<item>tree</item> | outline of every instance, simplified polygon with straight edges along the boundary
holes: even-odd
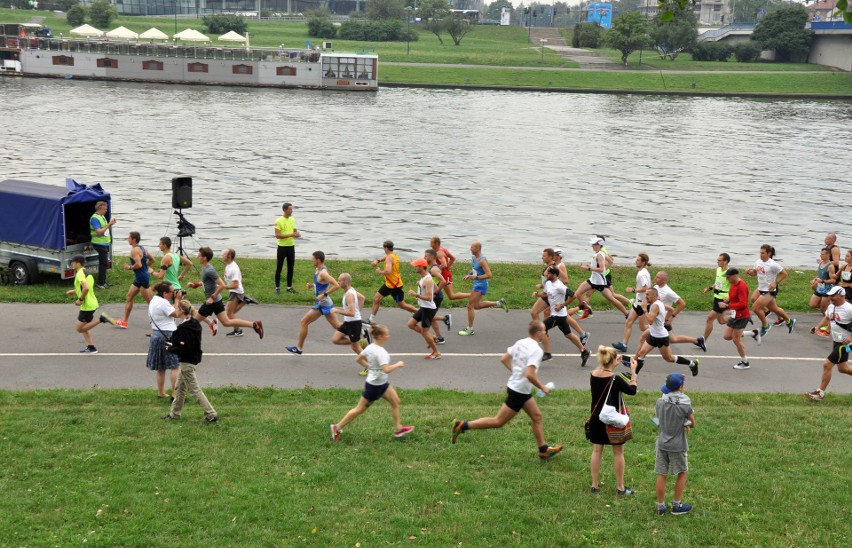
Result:
[[[73,6],[67,11],[66,18],[67,22],[73,27],[77,27],[85,23],[86,15],[86,11],[84,7],[78,4]]]
[[[675,10],[675,16],[672,20],[662,21],[659,16],[655,17],[650,29],[649,34],[654,46],[662,59],[669,58],[673,61],[680,52],[690,49],[696,42],[698,34],[698,22],[693,10]]]
[[[367,4],[367,16],[369,20],[405,20],[405,10],[402,0],[370,0]]]
[[[683,9],[691,8],[696,5],[696,0],[658,0],[658,7],[661,13],[662,20],[670,20],[674,18],[673,6]],[[838,13],[843,15],[844,21],[852,24],[852,4],[847,0],[837,0],[836,9]],[[738,17],[735,21],[741,21]]]
[[[308,31],[308,35],[311,37],[329,39],[337,37],[337,28],[328,18],[324,18],[313,16],[307,21]]]
[[[219,14],[205,16],[201,20],[211,34],[215,34],[220,35],[232,31],[244,36],[247,30],[247,24],[243,16]]]
[[[91,22],[95,27],[103,28],[107,28],[115,17],[117,17],[117,12],[114,6],[109,3],[108,0],[96,0],[90,5],[88,14]]]
[[[445,27],[446,32],[450,35],[455,45],[459,46],[464,36],[468,33],[474,30],[475,25],[472,24],[467,20],[461,17],[457,17],[450,15],[444,19]]]
[[[445,22],[445,18],[434,18],[427,20],[423,23],[423,27],[430,32],[434,33],[443,46],[443,41],[441,35],[446,29]]]
[[[417,15],[424,21],[428,21],[432,19],[442,19],[450,14],[450,9],[446,0],[419,0],[417,4]]]
[[[809,54],[814,32],[804,27],[810,18],[807,9],[799,4],[792,4],[783,6],[765,15],[757,25],[751,37],[761,48],[775,50],[776,60],[788,61],[796,56]]]
[[[637,12],[633,12],[625,14],[614,22],[611,29],[605,34],[604,39],[605,44],[614,49],[620,51],[622,55],[621,59],[623,64],[627,65],[627,59],[631,53],[640,49],[646,47],[650,44],[650,38],[647,33],[647,25],[641,13]]]
[[[508,8],[510,12],[514,10],[513,6],[509,0],[496,0],[489,5],[483,15],[486,19],[490,19],[499,21],[501,17],[502,8]]]

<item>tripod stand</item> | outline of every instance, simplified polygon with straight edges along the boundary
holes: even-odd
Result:
[[[186,237],[190,237],[194,235],[196,231],[196,227],[186,219],[181,210],[179,210],[172,212],[178,216],[177,226],[178,230],[177,239],[178,237],[178,247],[177,252],[179,256],[184,256],[191,260],[191,259],[186,252],[183,246],[183,239]]]

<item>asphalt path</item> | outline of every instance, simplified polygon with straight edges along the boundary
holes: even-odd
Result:
[[[74,329],[77,310],[74,305],[2,303],[0,307],[0,332],[7,334],[0,350],[0,389],[21,390],[60,388],[154,388],[154,374],[145,368],[149,328],[145,303],[135,305],[127,331],[104,323],[92,331],[99,354],[82,356],[83,338]],[[242,338],[226,337],[224,327],[215,338],[205,329],[203,340],[204,358],[198,373],[203,386],[270,386],[282,388],[327,387],[360,388],[364,383],[350,348],[331,344],[332,329],[323,318],[312,324],[303,356],[292,355],[284,349],[297,340],[299,321],[308,307],[260,305],[245,307],[240,317],[263,320],[266,332],[263,341],[248,329]],[[405,328],[409,315],[401,310],[382,308],[378,320],[391,328],[391,338],[386,346],[394,359],[403,359],[407,366],[391,374],[393,384],[402,388],[441,388],[480,392],[502,392],[508,375],[498,358],[516,340],[525,336],[530,316],[527,310],[484,309],[477,312],[474,336],[462,337],[456,334],[466,323],[465,309],[452,309],[454,326],[442,348],[443,360],[424,361],[427,352],[421,336]],[[808,333],[819,317],[814,314],[799,314],[797,328],[789,335],[785,327],[772,328],[760,347],[750,338],[745,342],[752,369],[739,372],[731,367],[739,360],[732,343],[721,340],[722,327],[717,325],[709,340],[707,354],[691,344],[673,345],[674,353],[701,360],[699,376],[687,380],[689,391],[799,393],[818,387],[824,357],[830,352],[831,341]],[[617,312],[598,312],[580,324],[592,333],[588,344],[594,355],[583,369],[576,349],[555,330],[551,331],[554,359],[543,364],[539,377],[561,388],[587,389],[590,370],[596,366],[594,354],[598,346],[620,340],[624,321]],[[639,377],[640,389],[657,389],[670,371],[688,372],[687,367],[666,363],[653,351]],[[705,313],[684,311],[676,320],[675,333],[694,336],[703,334]],[[836,372],[829,390],[842,394],[852,393],[852,379]],[[122,305],[108,304],[100,309],[116,317],[121,316]],[[639,335],[637,325],[629,349],[634,351]]]

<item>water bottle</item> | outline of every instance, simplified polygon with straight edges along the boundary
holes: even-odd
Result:
[[[538,388],[536,396],[540,398],[545,397],[545,392]],[[554,382],[549,382],[544,385],[549,389],[552,390],[556,387]]]

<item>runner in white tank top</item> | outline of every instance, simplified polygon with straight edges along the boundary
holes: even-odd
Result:
[[[351,286],[351,274],[342,272],[338,278],[338,284],[344,291],[341,308],[334,307],[331,311],[331,315],[338,314],[343,316],[343,322],[333,333],[332,340],[333,344],[349,346],[357,356],[362,352],[362,344],[366,345],[370,343],[369,333],[363,329],[364,340],[362,342],[362,319],[360,309],[365,297]],[[366,369],[360,373],[366,375]]]
[[[431,326],[438,310],[434,302],[436,285],[432,277],[429,273],[429,265],[427,259],[421,258],[410,262],[417,273],[421,277],[418,283],[417,291],[409,290],[409,295],[417,299],[419,308],[408,321],[408,327],[422,335],[428,346],[432,351],[425,359],[440,359],[441,355],[434,338],[430,332]]]

